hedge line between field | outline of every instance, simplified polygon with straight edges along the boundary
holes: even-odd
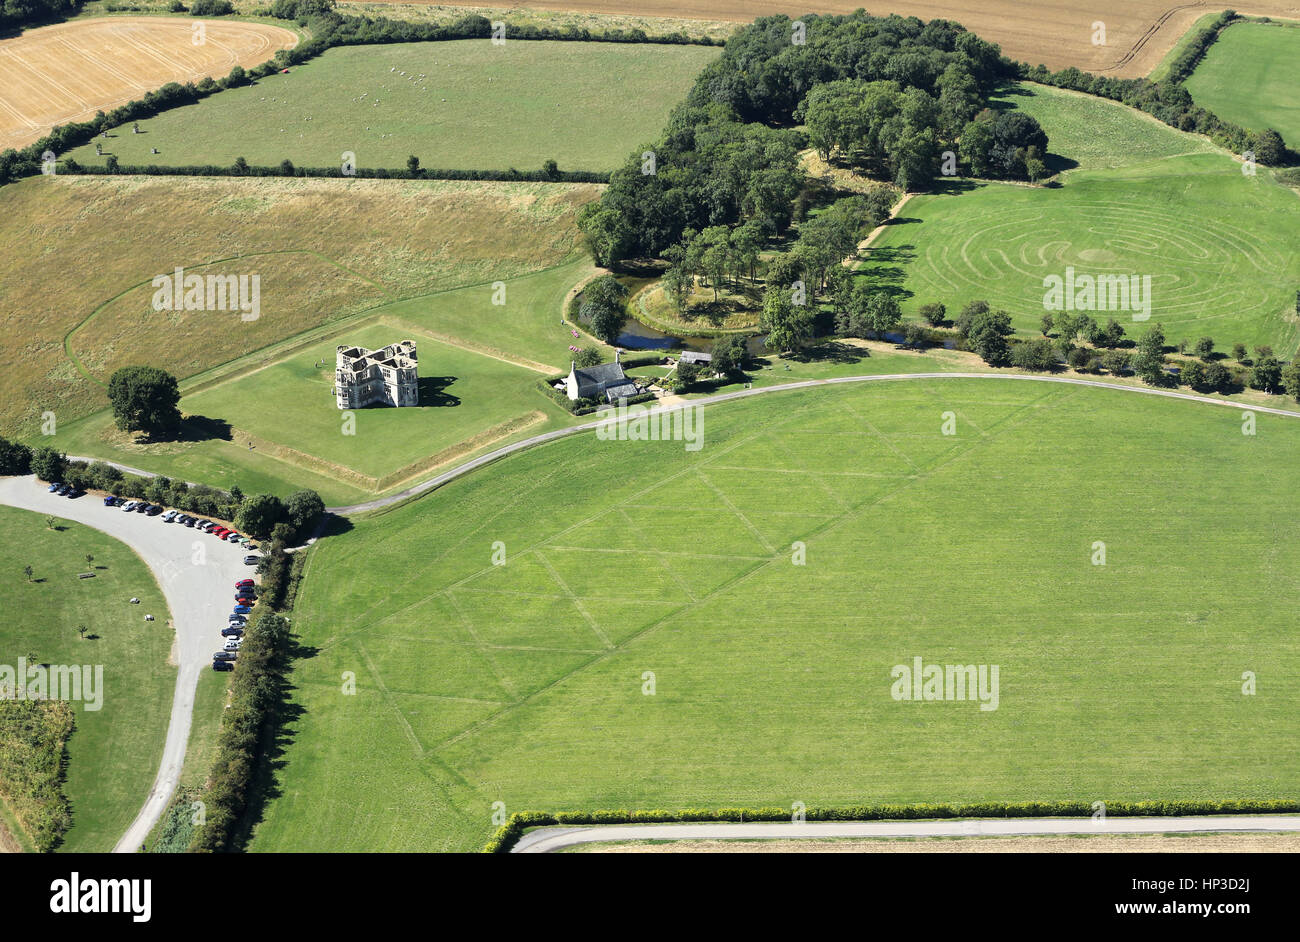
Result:
[[[502,170],[458,169],[421,169],[414,173],[403,169],[375,168],[357,168],[351,173],[344,173],[340,167],[313,168],[282,164],[278,166],[259,166],[247,165],[242,167],[210,165],[172,166],[148,165],[115,165],[113,169],[105,167],[87,167],[72,163],[59,172],[64,175],[146,175],[151,176],[250,177],[349,178],[419,180],[593,183],[609,183],[610,173],[593,171],[550,171],[545,169],[524,171],[513,168]]]
[[[1167,81],[1182,82],[1189,78],[1208,50],[1217,40],[1225,27],[1239,18],[1233,10],[1225,10],[1212,23],[1194,35],[1188,45],[1171,63]]]
[[[57,155],[90,142],[101,132],[197,102],[218,91],[242,85],[314,58],[327,50],[338,46],[486,39],[492,36],[492,22],[481,15],[468,15],[451,24],[418,24],[364,16],[345,16],[331,10],[298,16],[292,7],[280,19],[295,19],[312,33],[311,38],[290,49],[280,49],[272,59],[246,70],[236,65],[225,79],[206,78],[197,83],[170,83],[85,122],[56,126],[49,134],[21,150],[11,149],[0,152],[0,186],[42,172],[42,155],[48,152]],[[722,45],[726,42],[708,37],[690,37],[680,33],[651,37],[638,29],[597,32],[571,27],[512,26],[507,19],[505,26],[507,41],[558,41],[680,45]],[[493,171],[436,171],[467,176],[443,176],[438,179],[529,179],[524,177],[468,176]],[[581,182],[606,182],[609,174],[602,174]],[[165,168],[135,171],[166,174]]]
[[[658,823],[752,822],[792,820],[789,808],[723,808],[714,809],[652,810],[610,810],[559,812],[516,812],[499,828],[483,848],[484,853],[509,853],[528,828],[562,825],[600,825]],[[962,804],[889,804],[805,809],[803,820],[837,822],[971,818],[1092,817],[1095,803],[1084,801],[1058,801],[1054,802],[993,802]],[[1300,801],[1289,799],[1258,800],[1200,801],[1192,800],[1103,802],[1106,815],[1110,817],[1300,813]]]

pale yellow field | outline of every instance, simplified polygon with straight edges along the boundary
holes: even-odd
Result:
[[[223,77],[234,65],[254,66],[271,59],[277,50],[296,46],[297,36],[286,28],[247,22],[153,17],[114,17],[73,21],[31,30],[0,43],[0,150],[25,146],[43,136],[55,125],[87,120],[170,82],[196,81],[206,76]]]

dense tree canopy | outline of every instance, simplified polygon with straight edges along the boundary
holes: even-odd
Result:
[[[722,56],[705,68],[655,144],[639,148],[613,176],[603,199],[585,208],[579,223],[595,261],[608,266],[637,256],[659,256],[690,232],[702,233],[714,226],[748,226],[764,240],[785,230],[794,219],[794,201],[806,183],[798,153],[809,140],[824,153],[862,159],[907,189],[926,185],[935,172],[940,145],[951,141],[978,114],[997,81],[1013,72],[997,48],[948,21],[897,17],[874,17],[860,11],[848,16],[803,16],[804,42],[795,41],[794,23],[786,16],[763,17],[730,38]],[[807,135],[792,126],[807,121]]]
[[[178,405],[180,397],[177,379],[159,368],[146,366],[129,366],[120,368],[110,378],[108,393],[117,427],[125,431],[144,431],[154,437],[174,432],[180,423],[181,417]]]

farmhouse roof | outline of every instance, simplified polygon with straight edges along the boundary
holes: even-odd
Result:
[[[580,385],[584,386],[591,385],[606,386],[627,380],[621,362],[612,362],[579,369],[575,369],[575,376]]]

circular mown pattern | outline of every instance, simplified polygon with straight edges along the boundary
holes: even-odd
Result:
[[[1044,225],[1043,215],[1027,205],[984,215],[959,238],[930,243],[913,264],[927,279],[946,288],[950,296],[965,299],[987,296],[1016,315],[1039,317],[1044,310],[1045,278],[1054,275],[1064,279],[1071,267],[1077,276],[1150,276],[1151,319],[1182,322],[1204,321],[1208,330],[1228,300],[1232,314],[1269,314],[1270,290],[1260,280],[1228,280],[1230,270],[1244,268],[1261,276],[1283,267],[1285,259],[1277,247],[1237,226],[1203,220],[1195,228],[1180,214],[1119,202],[1089,203],[1087,218],[1076,223],[1068,234]],[[1134,311],[1108,311],[1099,297],[1097,315],[1119,317]]]

